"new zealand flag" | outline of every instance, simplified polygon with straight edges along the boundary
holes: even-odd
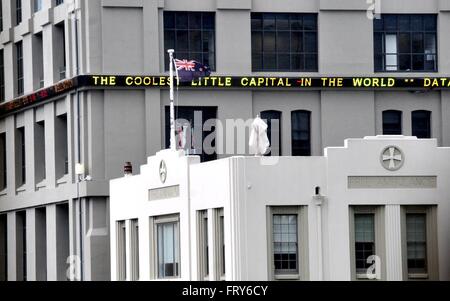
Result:
[[[174,59],[175,63],[175,66],[177,70],[178,77],[180,82],[190,82],[193,80],[204,77],[208,77],[211,73],[209,67],[198,62],[194,60],[178,59]]]

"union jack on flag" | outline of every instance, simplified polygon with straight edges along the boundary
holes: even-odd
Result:
[[[208,77],[210,75],[210,71],[209,67],[194,60],[182,59],[174,59],[174,63],[177,71],[177,75],[180,82],[190,82],[196,79],[204,77]]]
[[[195,67],[196,63],[193,59],[189,61],[185,59],[181,60],[177,59],[174,59],[177,70],[195,71]]]

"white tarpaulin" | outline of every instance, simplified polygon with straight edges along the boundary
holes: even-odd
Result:
[[[258,115],[251,125],[251,129],[249,142],[250,152],[252,154],[258,155],[262,155],[266,154],[269,148],[270,144],[269,140],[267,136],[267,130],[268,126]]]

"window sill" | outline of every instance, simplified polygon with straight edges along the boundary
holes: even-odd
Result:
[[[286,274],[282,275],[275,275],[275,280],[299,280],[300,278],[299,274]]]
[[[57,185],[65,184],[68,183],[69,179],[69,175],[67,174],[63,176],[57,180]]]
[[[43,180],[37,184],[36,185],[36,189],[39,190],[43,188],[46,188],[47,184],[47,180],[45,179]]]
[[[7,194],[7,188],[6,188],[1,191],[0,192],[0,196],[6,196]]]
[[[428,274],[408,274],[408,279],[428,279],[429,275],[428,277]]]
[[[18,193],[25,192],[26,190],[26,184],[23,184],[23,185],[16,189],[16,193]]]

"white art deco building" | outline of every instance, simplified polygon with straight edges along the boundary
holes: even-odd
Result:
[[[147,164],[141,166],[140,174],[112,180],[110,190],[111,268],[112,280],[142,280],[165,279],[200,280],[368,280],[449,280],[450,224],[450,189],[447,182],[450,175],[450,148],[437,147],[437,140],[402,136],[379,136],[345,140],[345,147],[330,147],[325,149],[323,157],[231,157],[201,164],[198,157],[185,156],[182,152],[166,150],[148,158]]]

